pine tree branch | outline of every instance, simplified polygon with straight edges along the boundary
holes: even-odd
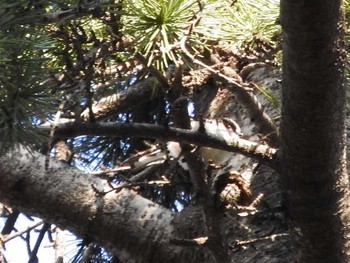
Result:
[[[126,90],[110,96],[105,97],[96,103],[92,105],[92,109],[95,120],[100,120],[106,118],[115,114],[119,112],[124,111],[136,105],[150,100],[155,97],[159,96],[161,90],[155,78],[149,78],[139,82],[135,85],[130,87]],[[89,121],[89,111],[87,108],[81,115],[81,119],[85,121]]]
[[[243,139],[234,139],[227,141],[223,138],[212,136],[202,132],[196,132],[189,130],[182,129],[150,124],[132,123],[68,123],[57,126],[55,134],[58,138],[70,138],[85,135],[119,137],[135,137],[155,139],[167,141],[176,141],[182,143],[193,144],[199,146],[203,146],[241,154],[267,163],[267,164],[276,169],[276,155],[277,149]]]
[[[50,222],[63,226],[78,235],[99,243],[125,261],[132,262],[154,262],[155,257],[160,262],[180,262],[184,252],[184,248],[170,244],[170,239],[174,238],[176,219],[174,219],[174,213],[138,195],[133,191],[125,189],[118,191],[109,191],[114,188],[106,181],[92,175],[86,174],[75,168],[53,159],[49,176],[45,172],[45,156],[35,152],[30,153],[20,146],[17,150],[0,157],[0,201],[8,204],[28,213],[42,217],[45,221]],[[204,249],[201,253],[208,253]],[[144,251],[140,255],[139,251]],[[173,256],[169,260],[169,255]]]
[[[4,235],[2,238],[2,242],[5,243],[10,241],[13,240],[13,239],[23,235],[24,234],[36,228],[44,223],[43,221],[39,221],[31,226],[27,227],[28,228],[22,231],[16,232],[14,234],[8,235]]]

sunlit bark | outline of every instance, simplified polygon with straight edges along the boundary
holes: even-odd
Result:
[[[0,161],[0,200],[25,212],[39,216],[50,222],[66,227],[70,230],[79,235],[101,243],[112,251],[117,253],[119,257],[132,262],[153,262],[157,261],[178,262],[182,251],[179,246],[171,245],[170,240],[174,231],[173,222],[174,214],[167,209],[161,207],[130,190],[124,189],[118,192],[114,191],[106,181],[84,173],[63,163],[51,160],[49,172],[45,172],[44,165],[45,157],[39,154],[29,152],[22,148],[20,150],[2,157]]]

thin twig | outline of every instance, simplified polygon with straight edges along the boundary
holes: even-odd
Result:
[[[170,243],[175,245],[186,246],[201,246],[205,245],[208,240],[208,237],[201,237],[197,238],[191,239],[186,239],[174,238],[170,240]]]
[[[277,240],[275,239],[283,238],[289,236],[289,234],[287,233],[281,233],[279,234],[275,234],[268,236],[259,238],[255,238],[248,240],[241,241],[237,240],[234,245],[235,246],[245,246],[250,245],[254,243],[268,241],[274,242]]]
[[[9,241],[26,233],[30,231],[43,224],[43,221],[41,221],[29,227],[25,230],[14,233],[15,234],[7,235],[6,237],[6,234],[2,240],[3,243],[9,242]]]

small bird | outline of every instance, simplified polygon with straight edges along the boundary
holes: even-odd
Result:
[[[156,145],[144,151],[137,153],[126,160],[117,167],[118,170],[125,170],[130,169],[135,170],[139,170],[152,165],[162,163],[168,159],[176,159],[181,166],[186,170],[189,170],[186,162],[182,156],[182,151],[180,143],[172,141],[166,142],[166,147],[161,147],[161,145]],[[227,141],[234,139],[238,139],[242,134],[239,125],[234,121],[227,118],[221,119],[204,119],[201,121],[191,120],[191,131],[201,131],[214,136],[220,137]],[[222,165],[228,162],[232,156],[232,153],[208,147],[201,147],[199,152],[205,162],[218,166]],[[200,126],[204,124],[204,128]]]

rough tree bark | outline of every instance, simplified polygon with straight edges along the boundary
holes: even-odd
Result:
[[[283,88],[281,134],[281,160],[282,179],[286,192],[286,204],[288,208],[289,225],[293,240],[295,258],[296,262],[344,262],[349,259],[349,187],[345,161],[345,131],[344,127],[345,111],[344,60],[345,53],[344,44],[344,17],[341,0],[308,1],[302,0],[282,0],[281,5],[281,20],[283,31]]]
[[[97,177],[86,174],[65,164],[53,160],[50,164],[50,172],[44,170],[44,157],[35,153],[31,155],[22,149],[18,154],[2,156],[0,160],[0,200],[27,213],[39,216],[48,221],[67,228],[80,236],[103,245],[118,256],[124,262],[216,262],[208,244],[199,245],[208,235],[208,225],[198,204],[189,207],[178,213],[174,214],[126,189],[119,192],[112,191],[104,196],[103,191],[113,190],[109,184]],[[258,262],[262,260],[268,262],[279,262],[290,257],[287,235],[284,222],[274,211],[280,206],[276,200],[276,175],[267,176],[265,171],[263,177],[256,175],[252,181],[252,193],[256,196],[262,193],[264,198],[256,218],[253,214],[241,217],[236,215],[233,210],[229,216],[222,216],[222,221],[216,225],[223,233],[223,242],[229,246],[229,256],[232,262]],[[89,134],[111,136],[129,136],[159,138],[166,140],[176,140],[186,143],[218,148],[256,158],[261,161],[274,163],[275,149],[242,139],[229,141],[201,133],[168,127],[144,124],[92,123],[69,123],[58,126],[55,135],[62,137]],[[220,217],[216,220],[221,220],[221,215],[214,215]]]
[[[201,235],[201,217],[197,218],[191,212],[188,219],[178,217],[172,212],[140,196],[136,192],[126,189],[115,191],[108,182],[91,175],[85,174],[77,169],[59,161],[52,160],[50,169],[47,173],[44,166],[45,156],[35,153],[30,153],[22,147],[20,150],[0,157],[0,200],[5,203],[17,207],[22,211],[39,216],[50,222],[66,227],[75,233],[92,241],[96,241],[112,251],[124,262],[188,262],[189,257],[196,262],[214,262],[211,254],[205,246],[194,250],[193,246],[185,247],[173,244],[170,240],[177,237],[183,238],[181,231],[185,229],[191,232],[196,228]]]

